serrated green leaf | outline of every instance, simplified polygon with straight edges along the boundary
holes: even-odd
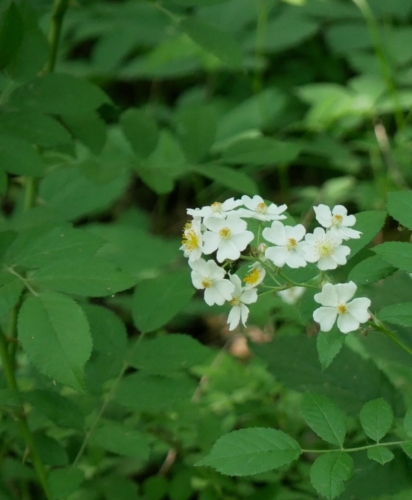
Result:
[[[324,332],[320,331],[317,337],[317,348],[320,364],[321,362],[322,369],[326,369],[337,355],[340,351],[345,341],[345,337],[339,330],[335,325],[330,332]]]
[[[48,477],[49,485],[54,499],[64,498],[73,493],[77,490],[79,486],[82,482],[84,478],[83,472],[79,469],[71,467],[66,468],[50,470]]]
[[[385,278],[397,270],[396,268],[386,262],[378,255],[367,258],[362,261],[351,269],[348,278],[349,281],[354,281],[358,286],[363,285],[370,284]]]
[[[242,476],[253,475],[275,469],[288,464],[298,458],[301,453],[301,449],[298,443],[288,435],[278,430],[267,428],[250,428],[234,431],[221,437],[214,445],[209,455],[208,455],[195,465],[201,466],[210,466],[216,469],[220,473],[233,476]]]
[[[205,165],[190,167],[191,170],[208,178],[222,185],[239,193],[251,195],[252,196],[259,193],[258,187],[255,181],[245,173],[239,170],[221,165],[211,164],[205,164]]]
[[[16,54],[20,46],[23,39],[24,25],[20,13],[16,4],[13,1],[3,13],[0,20],[0,70],[2,70],[6,67]]]
[[[378,398],[365,404],[360,413],[360,419],[362,427],[368,437],[378,442],[385,436],[391,427],[394,419],[392,409],[388,403],[382,398]]]
[[[197,386],[196,382],[186,374],[181,372],[175,375],[166,377],[146,374],[142,372],[139,372],[126,377],[121,381],[114,397],[115,401],[129,408],[139,411],[146,411],[158,413],[159,411],[174,407],[180,401],[190,401]]]
[[[348,246],[351,250],[349,258],[351,258],[355,255],[371,241],[382,228],[385,222],[386,216],[386,212],[382,211],[367,211],[356,214],[356,223],[353,228],[363,233],[359,239],[352,239],[344,242],[345,246]]]
[[[194,106],[186,106],[179,110],[177,117],[179,138],[181,144],[186,156],[191,163],[199,163],[209,151],[215,139],[217,125],[215,117],[209,106],[203,106],[198,105]]]
[[[201,47],[215,56],[225,64],[232,67],[239,67],[242,65],[243,55],[239,44],[233,37],[226,32],[221,30],[215,26],[204,22],[195,17],[183,19],[179,24],[180,30],[185,33],[195,42]]]
[[[344,482],[351,478],[353,471],[353,460],[349,454],[343,452],[339,453],[329,453],[319,456],[311,467],[310,476],[311,482],[316,491],[328,500],[332,500],[341,494],[344,490]]]
[[[159,137],[157,123],[153,117],[149,112],[139,109],[130,108],[121,115],[120,122],[123,131],[134,151],[139,158],[145,158],[151,154],[155,150]]]
[[[398,191],[388,193],[387,204],[387,208],[388,212],[393,218],[399,222],[408,229],[412,230],[412,191]]]
[[[119,269],[113,263],[97,258],[81,258],[77,259],[53,261],[43,266],[34,272],[30,277],[30,281],[34,286],[38,286],[61,292],[83,296],[98,297],[108,296],[132,287],[136,283],[135,279]]]
[[[386,463],[391,461],[394,457],[394,455],[390,449],[384,446],[378,446],[380,447],[370,448],[368,449],[367,454],[368,458],[377,462],[383,465]]]
[[[412,273],[412,247],[411,243],[403,242],[387,242],[377,246],[372,249],[375,252],[385,261],[398,269],[401,269],[410,273]]]
[[[38,177],[42,176],[44,172],[44,165],[40,156],[30,144],[21,138],[12,135],[4,134],[0,134],[0,166],[8,173],[19,175],[26,175]]]
[[[318,394],[310,393],[306,393],[303,398],[301,409],[304,418],[307,423],[318,436],[330,443],[342,447],[346,433],[346,428],[345,417],[336,405],[327,398]]]
[[[123,424],[107,420],[103,420],[94,431],[90,440],[91,444],[97,445],[113,453],[145,461],[149,458],[149,445],[146,437],[143,433]]]
[[[135,326],[142,332],[149,332],[157,329],[164,325],[169,321],[178,313],[186,307],[194,293],[194,289],[190,281],[189,270],[184,270],[162,275],[156,278],[142,281],[137,285],[133,296],[132,309],[133,318]]]
[[[287,163],[295,159],[300,152],[301,148],[299,144],[290,142],[280,141],[267,137],[260,137],[252,139],[243,139],[236,142],[224,151],[222,156],[224,162],[231,164],[245,164],[249,163],[259,165]]]
[[[103,104],[109,102],[109,98],[100,88],[84,79],[61,73],[51,73],[34,79],[26,84],[18,88],[11,94],[9,103],[20,108],[27,107],[39,111],[52,114],[63,114],[83,113],[87,111],[95,110]]]
[[[75,301],[67,296],[51,292],[47,292],[38,296],[31,296],[26,299],[19,312],[18,321],[18,335],[24,350],[31,361],[40,372],[53,379],[81,391],[84,391],[83,373],[85,364],[90,356],[92,348],[92,341],[87,320],[83,311]]]
[[[23,281],[16,276],[5,271],[0,271],[0,315],[5,315],[12,307],[16,305],[19,299],[24,288]]]
[[[404,418],[404,428],[407,435],[412,438],[412,408],[409,408],[406,413],[405,417]]]
[[[390,323],[405,326],[412,326],[412,302],[408,302],[404,303],[396,304],[383,308],[376,316],[382,321],[386,321]]]
[[[176,371],[184,370],[203,362],[211,355],[211,351],[193,338],[187,335],[177,334],[172,334],[146,341],[140,344],[137,351],[130,361],[130,364],[138,369],[161,375]]]

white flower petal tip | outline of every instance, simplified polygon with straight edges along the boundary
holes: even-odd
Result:
[[[332,210],[326,205],[321,204],[321,205],[313,207],[318,221],[323,227],[329,229],[334,234],[345,240],[352,239],[357,239],[361,237],[361,232],[351,228],[356,222],[356,217],[352,215],[347,215],[347,209],[341,205],[334,206]]]
[[[349,281],[349,283],[333,285],[329,283],[324,285],[321,292],[314,296],[315,301],[323,306],[314,311],[313,318],[320,326],[321,331],[327,332],[331,330],[337,318],[337,325],[340,331],[345,334],[358,329],[360,324],[368,321],[370,317],[369,308],[371,304],[370,299],[363,297],[350,300],[354,295],[357,288],[355,283]]]
[[[183,229],[182,240],[182,245],[179,249],[184,251],[184,256],[188,258],[190,262],[198,260],[202,255],[202,247],[203,241],[201,229],[201,224],[199,219],[194,219],[186,223]]]
[[[287,265],[292,268],[306,267],[307,263],[305,257],[304,250],[306,243],[301,241],[305,235],[306,231],[304,226],[300,224],[293,226],[284,226],[280,221],[274,221],[271,227],[263,230],[262,235],[266,240],[277,245],[274,247],[268,247],[265,252],[265,257],[272,261],[278,268]]]
[[[303,248],[304,255],[307,262],[317,263],[319,270],[327,270],[336,269],[338,265],[344,265],[348,262],[346,258],[350,253],[350,248],[346,246],[342,245],[342,237],[330,231],[326,231],[322,228],[317,227],[312,234],[307,234],[305,238],[305,244]]]
[[[298,286],[294,286],[287,289],[283,290],[277,292],[277,295],[286,303],[290,305],[292,305],[296,303],[301,296],[302,296],[306,289],[305,287]]]
[[[266,273],[265,269],[258,263],[254,263],[251,267],[249,271],[242,280],[245,284],[245,289],[248,289],[256,287],[262,283],[265,277]]]
[[[243,326],[246,326],[246,322],[249,314],[249,309],[245,304],[251,304],[257,301],[258,298],[256,288],[251,288],[247,289],[242,287],[242,280],[236,275],[231,275],[230,280],[234,286],[231,298],[228,302],[233,306],[228,317],[229,330],[232,331],[238,326],[240,321],[242,322]]]
[[[277,206],[277,205],[272,203],[268,205],[259,195],[254,195],[251,199],[248,195],[243,195],[241,200],[246,209],[240,209],[239,211],[241,216],[247,218],[254,218],[262,221],[279,220],[287,218],[282,213],[287,209],[286,205]]]
[[[237,212],[238,207],[242,205],[242,200],[236,200],[232,197],[225,201],[221,202],[216,201],[209,206],[202,207],[200,210],[199,208],[193,209],[187,209],[187,213],[193,217],[214,218],[224,218],[229,215]]]
[[[215,304],[219,305],[223,305],[225,301],[231,300],[235,287],[233,283],[224,277],[226,273],[224,269],[220,268],[213,259],[206,262],[204,259],[200,259],[193,262],[188,261],[192,271],[191,276],[194,287],[201,290],[205,290],[204,295],[205,302],[210,306]]]

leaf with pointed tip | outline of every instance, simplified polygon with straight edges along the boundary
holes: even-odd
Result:
[[[387,205],[387,209],[390,215],[401,224],[408,229],[412,230],[412,191],[396,191],[388,193]]]
[[[327,368],[340,351],[345,341],[345,337],[339,330],[335,325],[330,332],[324,332],[320,331],[317,337],[317,349],[320,362],[323,370]]]
[[[386,463],[391,461],[394,457],[394,455],[390,449],[384,446],[381,446],[377,447],[368,449],[367,454],[368,458],[377,462],[383,465]]]
[[[362,427],[368,437],[378,442],[386,435],[392,425],[394,417],[393,414],[392,409],[388,403],[382,398],[379,398],[372,401],[367,402],[363,407],[360,413],[360,419]]]
[[[378,314],[378,318],[382,321],[386,321],[390,323],[405,326],[412,326],[412,302],[408,302],[404,303],[400,303],[388,306],[381,310]]]
[[[344,490],[344,482],[351,478],[354,468],[352,459],[350,455],[343,452],[337,453],[329,453],[319,456],[314,463],[311,468],[310,474],[311,482],[316,491],[328,500],[332,500],[341,494]]]
[[[358,286],[363,285],[370,284],[385,278],[396,271],[396,268],[383,260],[378,254],[362,261],[352,268],[347,279],[350,281],[354,281]]]

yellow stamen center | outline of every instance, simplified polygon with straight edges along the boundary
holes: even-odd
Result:
[[[333,253],[334,247],[330,242],[319,242],[317,246],[320,257],[327,257],[331,255]]]
[[[287,244],[287,248],[288,250],[292,250],[296,248],[297,244],[297,241],[293,238],[289,238]]]
[[[261,272],[261,270],[257,268],[255,268],[251,270],[243,279],[244,282],[252,286],[258,282],[260,278]]]
[[[220,213],[222,209],[222,203],[218,202],[214,202],[211,206],[212,211],[214,212],[218,212]]]
[[[266,204],[263,202],[261,203],[259,203],[256,207],[256,211],[260,213],[266,213],[268,208]]]
[[[236,306],[240,305],[240,301],[239,298],[235,297],[233,298],[231,298],[233,299],[229,301],[230,305],[235,306]]]
[[[346,304],[340,304],[337,306],[337,310],[339,314],[345,314],[347,312],[347,308]]]
[[[231,235],[231,232],[230,228],[226,227],[224,228],[223,228],[219,231],[219,235],[220,235],[222,239],[229,239]]]
[[[213,284],[213,280],[209,278],[204,278],[201,283],[204,288],[208,288],[212,286]]]
[[[332,224],[336,226],[342,225],[341,224],[343,220],[343,216],[339,215],[334,215],[333,217]]]
[[[190,252],[194,250],[199,247],[199,241],[198,236],[194,230],[186,230],[183,235],[182,244],[186,249],[186,250]]]

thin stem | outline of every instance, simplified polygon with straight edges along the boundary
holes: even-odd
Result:
[[[49,38],[50,48],[49,57],[46,66],[44,70],[45,73],[52,73],[55,67],[62,26],[64,16],[69,4],[69,0],[56,0],[53,10],[52,15],[51,24],[49,34]]]
[[[47,476],[45,468],[37,449],[31,430],[27,422],[25,415],[23,411],[16,414],[17,422],[21,433],[30,451],[32,462],[40,483],[42,487],[47,500],[53,500],[47,480]],[[0,328],[0,357],[2,362],[6,380],[8,387],[18,395],[19,391],[17,384],[14,371],[14,364],[11,359],[8,351],[6,338],[2,330]]]
[[[410,443],[412,440],[406,440],[402,441],[386,442],[380,443],[376,443],[371,445],[367,445],[359,447],[349,448],[345,448],[326,450],[312,450],[302,449],[302,453],[315,453],[320,454],[322,453],[341,452],[351,453],[366,450],[373,448],[380,447],[385,447],[401,445],[405,443]]]
[[[35,206],[37,194],[39,179],[35,177],[26,176],[24,180],[25,187],[24,194],[23,206],[23,210],[26,211]]]
[[[366,323],[374,329],[383,333],[391,340],[409,354],[412,355],[412,349],[407,346],[400,340],[398,338],[395,333],[385,327],[381,322],[375,318],[375,322],[369,321],[370,322]],[[379,323],[376,323],[376,321],[379,321]]]
[[[277,273],[290,284],[294,286],[310,288],[318,290],[319,288],[318,286],[312,285],[305,283],[297,283],[293,281],[286,276],[281,272]]]

